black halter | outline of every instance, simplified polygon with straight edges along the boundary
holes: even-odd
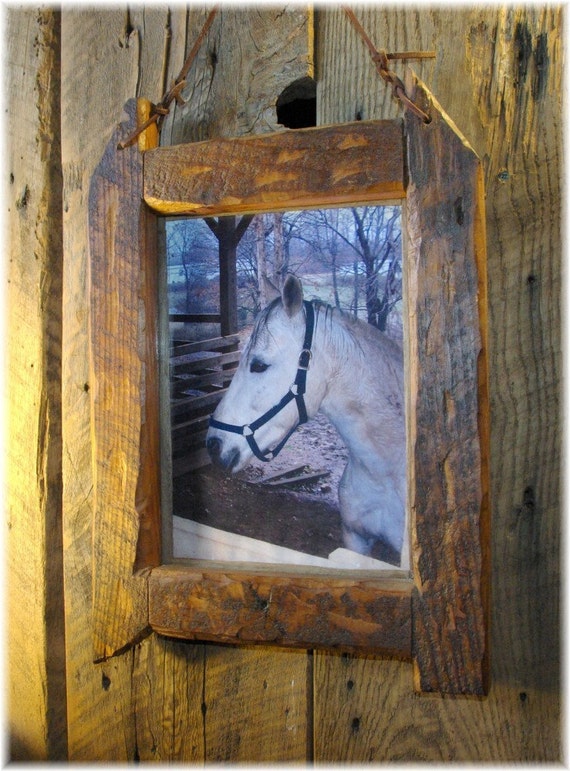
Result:
[[[306,387],[306,376],[312,354],[311,349],[314,327],[314,309],[312,303],[304,301],[306,320],[305,336],[302,350],[299,357],[297,373],[293,384],[290,389],[280,401],[252,423],[241,426],[222,422],[210,417],[210,427],[242,435],[245,437],[254,455],[259,459],[266,462],[271,460],[279,453],[298,426],[306,422],[308,418],[304,398]],[[261,451],[254,437],[255,432],[281,411],[294,398],[296,402],[299,416],[298,423],[294,426],[274,449],[265,453]]]

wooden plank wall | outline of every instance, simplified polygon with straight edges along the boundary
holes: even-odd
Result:
[[[9,752],[15,757],[62,760],[66,752],[65,667],[63,629],[61,518],[61,334],[62,230],[59,122],[60,118],[59,65],[59,18],[46,11],[33,10],[22,24],[22,15],[11,9],[6,16],[6,57],[11,75],[5,93],[7,113],[17,119],[8,122],[4,175],[5,214],[10,244],[2,275],[10,326],[6,349],[6,402],[8,442],[6,464],[5,532],[8,569],[7,635],[8,673],[5,696],[10,717],[8,731]]]
[[[415,68],[484,160],[487,190],[492,431],[493,575],[492,688],[487,700],[414,696],[410,664],[365,656],[177,642],[153,636],[104,663],[93,664],[91,632],[91,525],[93,490],[88,356],[87,213],[90,180],[129,98],[140,95],[158,99],[179,68],[206,15],[206,8],[130,8],[63,11],[60,21],[56,11],[11,10],[10,82],[13,89],[10,120],[11,198],[11,280],[10,384],[27,395],[12,403],[10,468],[15,468],[10,497],[11,540],[17,545],[12,564],[10,691],[14,757],[35,759],[68,755],[71,760],[281,761],[374,762],[388,761],[534,761],[560,758],[559,681],[560,379],[560,220],[562,12],[553,6],[396,9],[354,8],[377,45],[393,50],[436,49],[438,59]],[[302,20],[266,8],[248,11],[224,7],[207,38],[192,81],[193,102],[168,121],[163,139],[179,141],[271,128],[271,104],[290,81],[306,73],[310,63]],[[317,76],[319,123],[396,116],[397,109],[342,12],[327,8],[317,13]],[[56,609],[65,587],[66,690],[46,640],[64,640]],[[61,51],[61,181],[57,178],[58,136],[45,131],[45,116],[58,107],[45,94],[57,94]],[[64,447],[47,478],[51,499],[37,482],[36,461],[50,446],[57,455],[60,430]],[[63,473],[63,583],[57,567],[58,478]],[[48,371],[48,351],[57,359],[58,335],[62,334],[62,420],[57,413],[58,369]],[[68,722],[48,728],[50,704],[66,704]],[[23,640],[31,629],[38,630],[38,649],[28,653]],[[47,198],[53,204],[41,216],[34,207]],[[16,606],[32,607],[23,623]],[[63,306],[63,325],[58,324],[58,303]]]
[[[491,434],[493,603],[491,652],[493,685],[486,702],[415,698],[405,687],[405,677],[396,664],[359,659],[350,661],[350,678],[361,693],[353,710],[362,714],[357,737],[352,736],[348,719],[340,723],[325,706],[344,697],[343,663],[329,656],[317,656],[316,666],[325,684],[321,711],[317,702],[315,717],[317,753],[332,761],[341,744],[353,759],[482,760],[497,761],[551,759],[558,757],[559,595],[560,492],[559,483],[560,443],[560,182],[562,17],[559,9],[535,6],[525,8],[424,9],[399,12],[374,8],[354,9],[375,43],[390,50],[436,50],[437,60],[414,67],[484,161],[487,205]],[[382,83],[370,76],[368,54],[340,12],[325,12],[318,20],[320,46],[317,66],[320,90],[320,118],[324,123],[376,116],[390,117],[396,108]],[[387,712],[397,716],[390,722],[378,717]],[[350,49],[350,57],[338,55]]]

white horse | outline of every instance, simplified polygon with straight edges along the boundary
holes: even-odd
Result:
[[[339,497],[344,543],[347,548],[368,555],[379,538],[401,555],[400,565],[407,568],[409,559],[405,510],[406,462],[402,352],[399,346],[373,327],[318,301],[304,302],[301,281],[290,275],[286,280],[281,295],[260,313],[229,388],[212,417],[206,441],[213,464],[233,472],[243,469],[254,456],[268,461],[277,454],[298,425],[322,410],[336,428],[349,452],[349,459],[339,485]]]

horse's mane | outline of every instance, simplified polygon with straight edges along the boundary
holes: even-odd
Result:
[[[384,344],[394,348],[394,353],[399,346],[369,324],[319,299],[312,299],[311,302],[315,310],[315,331],[321,324],[324,336],[332,343],[340,354],[348,356],[352,354],[365,357],[369,354],[370,347],[378,348],[382,339]],[[256,345],[260,335],[267,326],[272,315],[282,304],[281,298],[277,297],[261,310],[255,321],[248,347]]]
[[[316,323],[318,323],[320,317],[324,313],[325,333],[330,341],[334,343],[337,350],[345,354],[355,354],[367,358],[370,354],[370,350],[382,347],[386,353],[389,348],[396,357],[401,356],[401,346],[394,340],[367,322],[320,300],[312,300],[315,309]]]

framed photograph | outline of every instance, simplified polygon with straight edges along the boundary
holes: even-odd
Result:
[[[423,85],[410,81],[409,88],[430,118],[364,122],[160,148],[119,152],[111,145],[94,177],[91,190],[92,389],[97,491],[94,524],[94,646],[97,659],[110,655],[149,631],[189,639],[368,651],[412,660],[416,690],[482,695],[488,687],[489,504],[484,195],[480,161]],[[136,118],[133,104],[130,117],[117,133],[127,134]]]
[[[170,390],[164,395],[165,451],[163,490],[172,491],[164,508],[173,512],[172,557],[360,569],[410,570],[406,515],[406,460],[402,309],[401,206],[388,205],[296,210],[242,216],[168,219],[163,246],[167,268],[168,332],[165,338],[170,365]],[[226,259],[235,263],[236,287],[225,323],[231,333],[221,336],[220,266]]]

